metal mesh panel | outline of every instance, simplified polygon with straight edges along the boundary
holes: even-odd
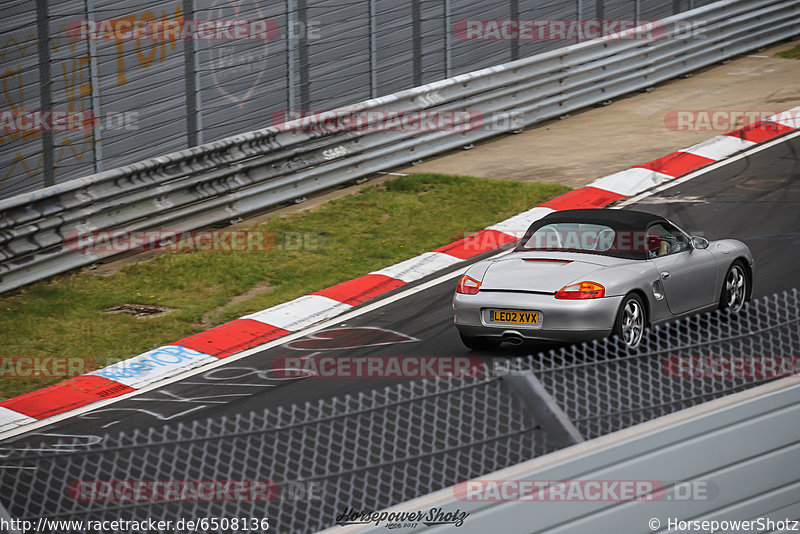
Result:
[[[101,447],[77,447],[70,453],[36,452],[32,450],[11,450],[0,473],[0,496],[13,516],[31,518],[43,516],[76,519],[155,518],[268,516],[279,532],[311,532],[330,525],[344,507],[357,504],[377,509],[446,487],[483,471],[499,469],[548,452],[542,433],[529,422],[520,402],[505,391],[499,379],[416,381],[366,395],[351,396],[274,412],[210,419],[206,423],[151,428],[148,432],[105,436]],[[70,482],[82,480],[267,480],[275,481],[282,490],[292,481],[320,481],[323,501],[292,501],[280,499],[271,503],[222,502],[212,503],[79,503],[66,493]],[[64,441],[57,448],[70,448]],[[12,469],[27,466],[36,469]]]
[[[366,510],[381,509],[555,450],[492,366],[479,378],[408,381],[380,390],[279,409],[105,436],[100,444],[88,445],[62,440],[56,445],[0,450],[4,458],[0,470],[0,499],[15,518],[35,520],[42,516],[65,519],[170,519],[206,517],[269,517],[273,532],[313,532],[334,524],[336,516],[349,506]],[[738,315],[708,314],[649,331],[640,350],[631,354],[612,339],[515,360],[510,370],[532,370],[585,437],[594,438],[768,381],[764,378],[679,378],[667,372],[667,362],[675,356],[787,356],[800,354],[800,316],[797,289],[752,302]],[[132,503],[78,502],[67,493],[69,483],[82,480],[273,480],[282,490],[295,481],[317,481],[321,488],[321,500],[292,500],[283,495],[273,502],[136,502]]]
[[[797,289],[751,302],[739,316],[717,313],[697,316],[649,331],[636,353],[627,352],[618,340],[608,339],[541,356],[529,357],[516,365],[520,369],[531,369],[584,436],[588,440],[765,382],[770,379],[756,376],[742,377],[709,376],[694,378],[682,378],[668,371],[668,364],[678,358],[701,357],[709,358],[735,356],[751,357],[774,356],[795,356],[800,354],[800,315]]]

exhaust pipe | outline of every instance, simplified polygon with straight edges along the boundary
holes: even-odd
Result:
[[[520,345],[523,343],[523,339],[518,335],[514,334],[508,334],[503,336],[503,341],[510,343],[515,346]]]

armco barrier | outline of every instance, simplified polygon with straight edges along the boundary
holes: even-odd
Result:
[[[352,113],[380,109],[457,111],[470,110],[488,127],[465,122],[475,128],[421,132],[353,131],[334,133],[292,131],[300,122],[250,132],[0,201],[0,291],[7,291],[54,274],[93,263],[115,253],[75,253],[63,245],[69,232],[120,229],[131,231],[169,227],[188,230],[226,222],[364,176],[546,120],[641,89],[800,33],[800,0],[725,0],[664,19],[664,36],[656,40],[597,39],[352,105],[343,110]],[[695,33],[683,33],[690,26]]]
[[[78,0],[16,0],[3,2],[0,26],[3,72],[14,77],[14,88],[0,94],[0,121],[7,117],[2,111],[46,109],[48,100],[59,110],[70,110],[94,120],[79,131],[42,132],[38,135],[17,135],[12,131],[0,130],[0,198],[6,198],[277,123],[288,110],[324,110],[336,108],[587,40],[586,32],[571,32],[557,40],[546,39],[509,41],[463,39],[463,23],[475,17],[517,16],[541,20],[604,20],[609,25],[587,29],[592,36],[635,20],[659,20],[717,0],[577,0],[448,0],[437,2],[378,0],[314,0],[241,0],[208,4],[205,0],[176,0],[165,7],[165,0],[143,0],[133,3]],[[142,24],[150,15],[168,23],[209,18],[261,19],[269,26],[265,40],[193,40],[188,25],[176,40]],[[121,20],[133,20],[149,36],[139,39],[121,29],[116,39],[104,31]],[[50,42],[51,54],[36,53],[37,42]],[[160,40],[158,56],[150,56],[150,37]],[[91,28],[91,21],[109,21],[109,25],[95,24],[96,33]],[[86,35],[79,30],[82,21],[88,21]]]

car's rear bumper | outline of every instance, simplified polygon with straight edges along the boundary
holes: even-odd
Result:
[[[488,337],[499,338],[510,335],[532,340],[567,342],[576,342],[608,336],[612,332],[617,313],[622,301],[622,296],[593,299],[573,300],[557,299],[552,295],[512,292],[480,292],[475,295],[455,294],[453,301],[455,325],[463,335],[473,337]],[[507,310],[534,311],[541,313],[539,326],[487,323],[487,312],[490,308]]]

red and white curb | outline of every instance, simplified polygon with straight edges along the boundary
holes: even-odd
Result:
[[[768,119],[708,140],[647,163],[601,178],[586,186],[569,192],[546,203],[475,233],[463,239],[394,265],[273,307],[260,311],[82,376],[71,378],[56,385],[0,402],[0,432],[77,409],[99,401],[123,395],[186,371],[235,354],[339,315],[358,305],[405,285],[454,266],[461,262],[520,238],[532,222],[553,211],[580,208],[601,208],[635,195],[783,134],[800,129],[800,106]]]

